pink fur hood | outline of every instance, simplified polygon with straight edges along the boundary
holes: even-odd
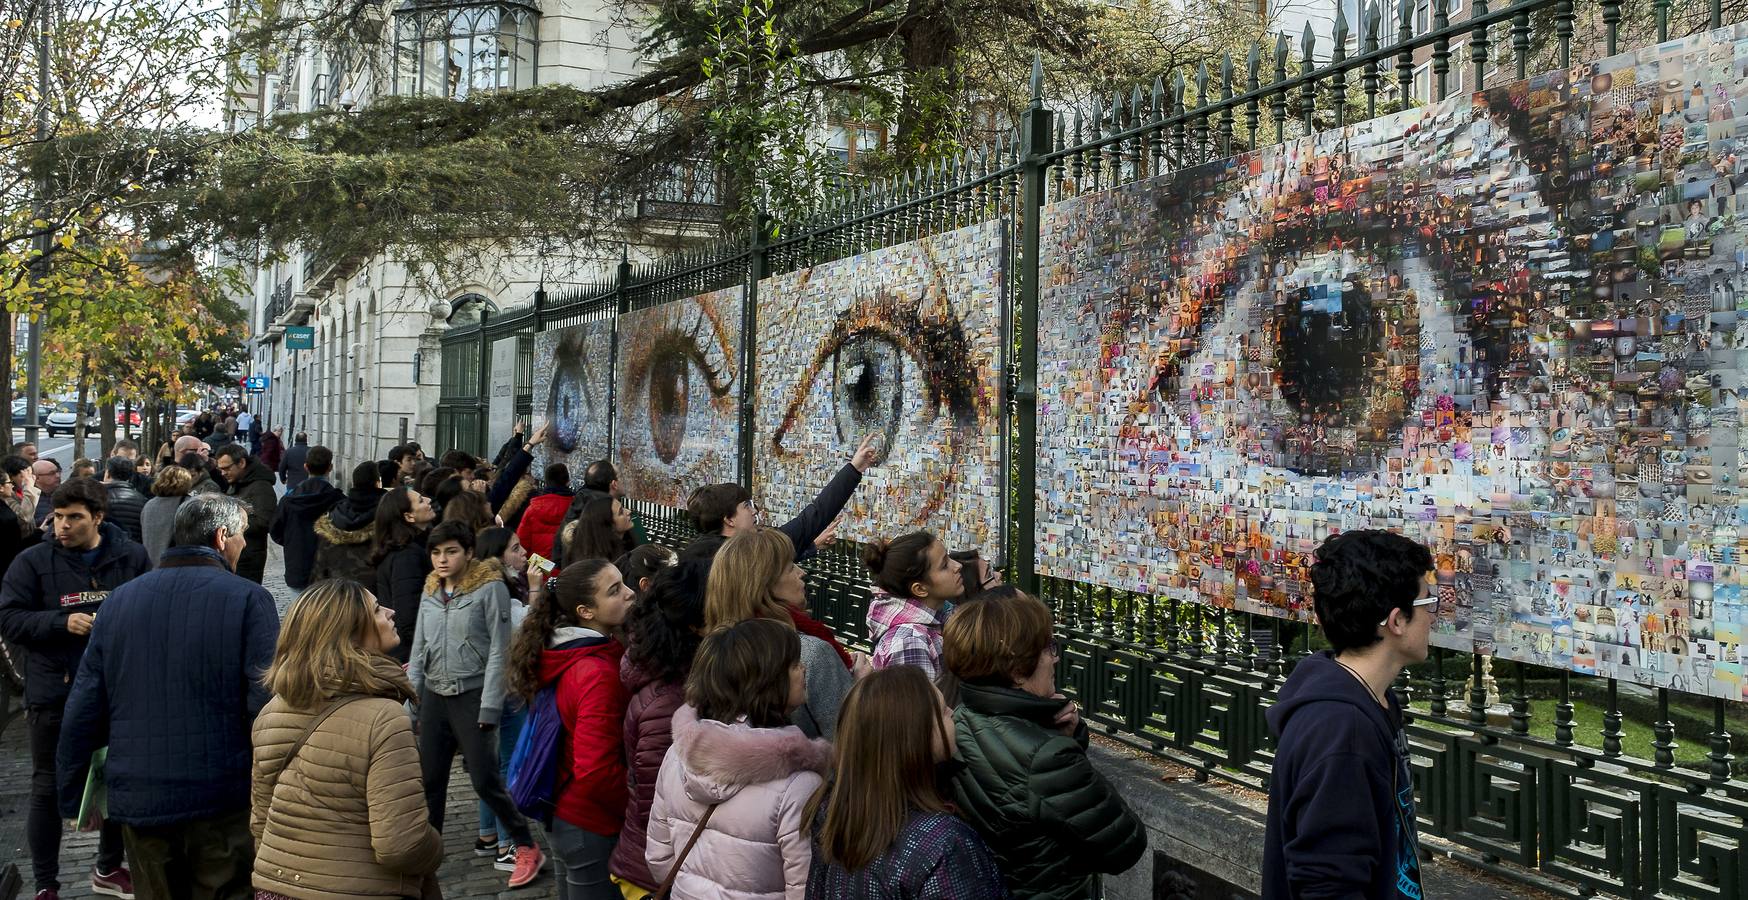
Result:
[[[674,751],[684,765],[686,793],[696,802],[707,804],[724,802],[748,786],[787,779],[798,772],[827,773],[832,763],[832,744],[822,739],[808,739],[797,727],[754,728],[743,720],[730,724],[700,719],[691,705],[682,705],[672,718]]]

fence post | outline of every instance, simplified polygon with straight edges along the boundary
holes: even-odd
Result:
[[[739,426],[739,483],[751,492],[754,455],[754,412],[756,400],[754,389],[757,346],[756,340],[758,284],[766,276],[769,265],[769,243],[771,220],[761,212],[756,217],[746,255],[741,326],[741,368]]]
[[[477,358],[478,366],[475,404],[473,445],[482,456],[493,451],[489,446],[489,387],[490,367],[489,354],[490,348],[487,330],[489,311],[482,300],[480,307]]]
[[[608,401],[608,450],[610,460],[616,445],[616,433],[617,407],[616,388],[618,379],[617,364],[619,349],[618,318],[629,311],[630,297],[628,287],[632,271],[624,245],[621,246],[621,258],[615,270],[612,292],[614,296],[614,309],[610,345]]]
[[[1008,316],[1017,333],[1003,337],[1016,347],[1017,383],[1015,392],[1017,437],[1012,450],[1016,457],[1002,463],[1011,466],[1017,459],[1015,496],[1002,499],[1015,505],[1012,574],[1021,589],[1036,595],[1035,550],[1038,349],[1037,332],[1039,324],[1041,211],[1045,201],[1053,114],[1043,103],[1043,73],[1041,57],[1034,56],[1030,104],[1022,117],[1019,163],[1022,188],[1019,243],[1021,252],[1014,259],[1021,268],[1019,276],[1018,316]]]

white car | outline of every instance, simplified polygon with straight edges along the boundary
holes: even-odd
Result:
[[[56,404],[52,413],[48,416],[45,426],[47,434],[51,437],[61,434],[72,435],[82,417],[84,421],[84,425],[87,435],[101,432],[101,423],[94,406],[87,404],[85,416],[80,416],[76,404],[72,402],[61,402]]]

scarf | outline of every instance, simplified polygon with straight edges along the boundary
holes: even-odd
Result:
[[[828,643],[838,654],[846,668],[850,668],[852,664],[850,656],[830,629],[822,623],[808,616],[804,611],[785,603],[784,607],[788,612],[796,628],[800,633],[815,637]]]

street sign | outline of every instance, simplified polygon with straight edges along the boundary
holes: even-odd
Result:
[[[285,347],[290,350],[313,349],[315,342],[315,330],[313,326],[291,326],[286,328],[285,335]]]
[[[246,391],[257,393],[263,392],[267,390],[270,383],[269,376],[258,374],[249,376],[241,381]]]

